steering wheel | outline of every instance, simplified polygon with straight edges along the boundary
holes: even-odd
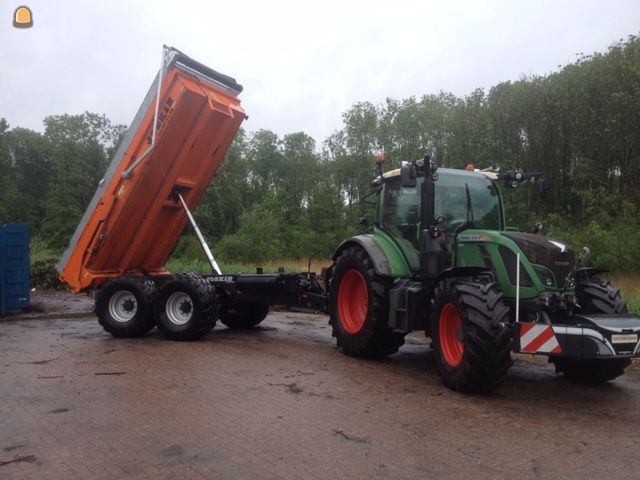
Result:
[[[467,226],[468,224],[466,220],[458,220],[447,223],[445,229],[447,232],[451,232],[455,235],[457,235],[462,228],[463,227]]]

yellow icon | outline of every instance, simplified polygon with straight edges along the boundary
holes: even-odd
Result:
[[[13,22],[13,26],[17,28],[28,28],[33,26],[33,16],[30,8],[26,6],[19,6],[14,13]]]

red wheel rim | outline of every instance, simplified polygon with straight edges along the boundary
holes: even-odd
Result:
[[[364,326],[367,317],[368,309],[368,293],[366,281],[363,276],[358,270],[352,269],[345,274],[340,284],[337,301],[339,317],[341,323],[345,331],[350,334],[356,334],[361,331]]]
[[[448,302],[441,311],[439,321],[439,337],[442,353],[445,360],[451,367],[457,367],[462,362],[464,351],[464,344],[461,340],[462,336],[462,320],[458,311],[454,304]]]

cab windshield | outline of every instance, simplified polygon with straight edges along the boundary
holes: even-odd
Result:
[[[444,227],[447,234],[453,233],[459,228],[466,224],[472,228],[492,230],[502,230],[502,213],[497,188],[492,181],[482,175],[472,175],[467,172],[440,169],[435,191],[435,215],[444,217]]]
[[[445,240],[450,244],[455,233],[463,227],[493,230],[502,230],[502,213],[497,188],[492,181],[482,175],[456,170],[438,169],[439,178],[436,182],[435,195],[435,215],[444,217]],[[419,248],[419,233],[422,227],[420,223],[420,190],[425,177],[419,177],[417,187],[402,187],[399,177],[385,181],[381,208],[378,219],[382,227],[396,238],[400,246],[407,256],[413,257]]]

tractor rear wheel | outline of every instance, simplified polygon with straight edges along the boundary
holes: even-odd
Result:
[[[360,248],[352,247],[343,251],[337,259],[330,283],[330,321],[333,336],[337,338],[337,345],[348,355],[359,357],[381,357],[395,353],[404,342],[404,335],[393,331],[388,325],[389,280],[376,275],[371,261],[366,252]]]
[[[494,283],[484,284],[469,280],[442,281],[435,290],[431,321],[432,348],[435,352],[439,372],[445,385],[454,390],[467,391],[488,391],[494,389],[503,382],[512,363],[511,355],[512,331],[509,325],[509,308],[505,305],[502,294]]]
[[[155,286],[152,281],[128,277],[124,277],[110,281],[96,293],[95,309],[99,323],[105,331],[116,337],[125,338],[132,338],[139,337],[153,328],[155,324],[152,314],[151,307],[155,292]]]
[[[223,324],[232,329],[246,329],[255,327],[265,319],[269,311],[269,306],[265,304],[249,302],[230,302],[221,306],[220,313],[220,319]]]
[[[196,340],[207,334],[214,328],[218,311],[218,305],[215,290],[212,284],[197,274],[187,273],[177,275],[159,289],[154,305],[154,313],[158,328],[163,335],[173,340],[183,341]]]

